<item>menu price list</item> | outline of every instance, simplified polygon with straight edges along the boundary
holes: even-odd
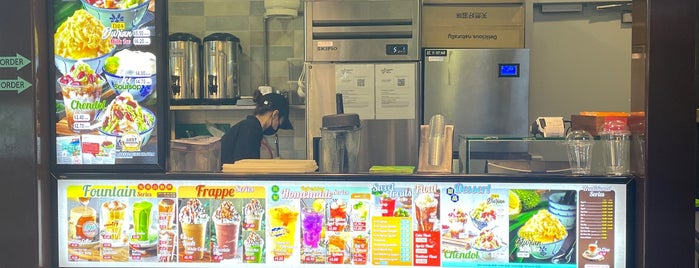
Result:
[[[580,263],[584,267],[588,268],[599,267],[609,268],[614,267],[613,250],[614,241],[615,199],[615,192],[609,189],[602,187],[591,187],[591,188],[580,191],[580,213],[579,217],[580,225],[579,241]]]
[[[372,220],[371,249],[372,255],[372,264],[377,265],[398,265],[407,266],[412,265],[411,250],[411,222],[410,218],[404,217],[373,217]]]

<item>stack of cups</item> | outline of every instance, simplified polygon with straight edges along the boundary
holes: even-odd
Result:
[[[606,175],[613,176],[621,176],[629,173],[630,134],[627,124],[622,120],[611,120],[604,123],[604,131],[600,133],[604,148],[604,159]]]
[[[575,130],[567,134],[565,143],[567,148],[569,162],[572,175],[590,175],[591,171],[591,160],[592,148],[594,144],[593,136],[585,130]]]

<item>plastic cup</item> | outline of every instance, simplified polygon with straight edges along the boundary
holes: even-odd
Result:
[[[594,143],[593,138],[587,131],[581,130],[576,130],[569,133],[566,137],[566,141],[565,143],[569,162],[572,175],[591,175],[591,160],[592,150]]]
[[[601,132],[601,137],[603,141],[605,169],[606,174],[610,176],[621,176],[629,173],[630,136],[630,132],[625,122],[621,120],[613,120],[605,123],[604,127],[605,131]]]

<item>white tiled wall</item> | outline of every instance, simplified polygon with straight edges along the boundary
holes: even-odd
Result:
[[[211,33],[222,32],[233,34],[241,40],[243,51],[240,61],[241,95],[250,96],[257,87],[264,84],[264,55],[265,51],[264,38],[264,0],[168,0],[169,33],[183,32],[192,34],[202,39]],[[277,91],[296,90],[295,84],[287,82],[299,78],[289,76],[289,59],[304,59],[304,43],[303,16],[292,19],[275,19],[268,19],[269,63],[268,83]],[[290,112],[290,117],[295,130],[280,130],[278,134],[281,158],[306,159],[305,130],[305,109],[301,106],[294,106]],[[253,113],[252,107],[248,109],[224,110],[188,110],[174,111],[171,124],[234,124]],[[274,146],[273,138],[268,138],[268,144]]]

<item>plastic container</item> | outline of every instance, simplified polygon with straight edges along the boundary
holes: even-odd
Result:
[[[220,137],[198,136],[199,137],[171,140],[169,161],[170,163],[170,171],[175,172],[218,172],[221,168],[221,159],[220,161],[221,150]]]

